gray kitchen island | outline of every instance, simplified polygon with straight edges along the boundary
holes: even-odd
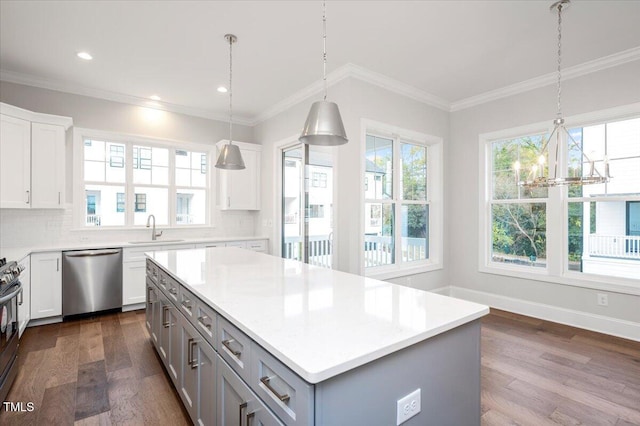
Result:
[[[147,326],[160,357],[194,423],[209,425],[413,425],[480,425],[480,318],[489,312],[485,306],[407,287],[236,248],[200,249],[155,251],[147,253]]]

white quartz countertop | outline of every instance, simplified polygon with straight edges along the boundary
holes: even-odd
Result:
[[[61,251],[112,248],[120,247],[123,248],[144,248],[158,246],[165,246],[207,243],[241,241],[268,240],[268,237],[258,236],[245,236],[241,237],[211,237],[193,238],[187,237],[183,238],[179,237],[174,238],[170,237],[163,238],[161,237],[155,241],[147,240],[133,241],[108,241],[97,238],[90,241],[74,242],[64,242],[53,244],[44,244],[28,247],[4,247],[0,248],[0,256],[5,258],[9,261],[19,261],[32,253]]]
[[[146,254],[181,283],[309,383],[317,383],[486,315],[490,311],[487,306],[356,275],[308,265],[298,262],[238,248],[209,248],[146,252]]]

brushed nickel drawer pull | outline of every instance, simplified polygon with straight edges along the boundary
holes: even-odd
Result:
[[[221,342],[234,356],[238,357],[241,355],[241,351],[237,351],[231,348],[230,343],[236,341],[233,339],[226,339]]]
[[[181,304],[182,306],[187,309],[190,310],[192,309],[191,301],[188,299],[186,299],[181,302]]]
[[[246,415],[246,426],[250,426],[251,423],[253,418],[255,417],[255,412],[251,412]]]
[[[204,315],[199,317],[198,318],[198,322],[207,328],[207,329],[211,329],[211,324],[208,324],[204,322],[206,320],[210,318],[206,315]]]
[[[290,400],[290,396],[287,394],[282,395],[277,392],[270,384],[271,377],[265,376],[260,379],[260,380],[279,400],[286,403]]]
[[[173,287],[168,290],[170,294],[175,295],[177,295],[177,289],[174,287]]]

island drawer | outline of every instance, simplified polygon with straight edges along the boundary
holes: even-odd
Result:
[[[246,242],[246,248],[254,251],[261,252],[266,252],[267,248],[266,247],[266,241],[264,240],[252,240]]]
[[[216,344],[214,347],[225,361],[227,361],[237,374],[248,382],[250,377],[251,339],[221,316],[218,316],[217,327],[218,334]]]
[[[164,290],[167,297],[177,305],[179,305],[178,301],[179,296],[180,286],[177,281],[163,271],[161,269],[159,283],[160,287]]]
[[[158,280],[160,268],[153,263],[150,259],[147,259],[146,264],[146,273],[149,278],[155,283],[158,283]]]
[[[257,344],[253,344],[252,349],[250,386],[274,413],[288,425],[306,425],[313,424],[314,408],[314,386],[306,382],[274,357]]]
[[[194,324],[198,330],[205,338],[212,347],[216,348],[217,317],[218,317],[216,312],[199,299],[197,299],[195,307]]]
[[[178,306],[182,314],[186,316],[189,321],[195,326],[197,325],[195,319],[194,315],[196,311],[197,302],[197,298],[188,290],[183,286],[179,286],[178,295]]]

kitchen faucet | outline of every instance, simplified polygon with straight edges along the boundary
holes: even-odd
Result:
[[[152,214],[148,216],[146,226],[148,229],[150,226],[151,219],[153,219],[152,236],[152,240],[156,241],[157,237],[162,236],[163,230],[158,233],[156,233],[156,221],[155,216]]]

